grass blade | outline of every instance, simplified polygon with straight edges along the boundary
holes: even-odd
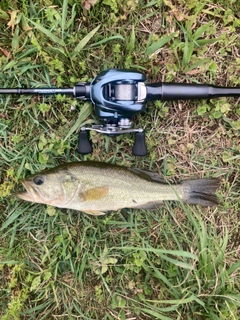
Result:
[[[0,231],[3,231],[5,229],[11,224],[15,221],[16,221],[19,216],[23,214],[23,212],[24,212],[29,208],[27,207],[22,209],[16,210],[19,206],[19,203],[17,203],[15,207],[13,209],[8,215],[8,219],[3,223],[0,229]]]
[[[194,48],[194,43],[190,42],[189,41],[187,37],[185,39],[185,43],[184,47],[183,54],[182,66],[185,67],[187,66],[190,61],[191,60]]]
[[[236,271],[238,269],[240,269],[240,260],[238,261],[232,265],[231,266],[227,272],[229,276],[230,275]]]
[[[210,22],[206,24],[199,27],[195,32],[192,37],[193,40],[197,40],[201,35],[202,37],[202,35],[209,27],[212,23],[211,20]]]
[[[135,45],[135,30],[133,25],[132,28],[130,39],[128,46],[129,53],[133,53]]]
[[[192,64],[188,67],[184,69],[184,73],[185,71],[186,73],[191,71],[192,70],[199,68],[209,63],[211,63],[211,60],[207,58],[200,60],[195,63]],[[198,72],[202,72],[201,70]]]
[[[171,282],[160,272],[158,268],[156,268],[152,262],[148,259],[147,259],[149,266],[147,264],[143,264],[143,268],[145,269],[148,274],[152,274],[155,278],[161,281],[167,286],[168,290],[171,290],[175,296],[176,294],[177,296],[178,292],[177,289],[173,286],[172,282]]]
[[[66,25],[67,16],[68,4],[68,0],[64,0],[63,2],[62,13],[62,41],[64,37],[64,33]]]
[[[145,300],[148,302],[153,302],[161,304],[178,305],[191,303],[191,302],[195,301],[201,305],[203,308],[205,304],[199,299],[194,295],[189,296],[191,297],[185,298],[172,300],[166,299],[168,300]]]
[[[191,270],[195,268],[194,267],[192,264],[185,263],[181,261],[174,259],[170,258],[167,256],[163,254],[161,254],[161,258],[164,259],[169,262],[176,265],[176,266],[187,269]]]
[[[65,45],[64,41],[56,36],[51,32],[47,29],[41,25],[37,23],[30,20],[29,20],[31,24],[33,24],[37,29],[43,33],[50,39],[61,46],[65,46]]]
[[[0,19],[7,21],[8,21],[9,17],[9,16],[6,12],[1,9],[0,10]]]
[[[177,35],[177,33],[176,32],[168,36],[163,37],[157,41],[155,42],[146,49],[146,54],[149,55],[153,54],[154,53],[159,49],[162,47]]]
[[[117,40],[117,39],[125,41],[124,37],[121,36],[121,35],[117,35],[115,36],[111,36],[109,37],[99,41],[95,43],[90,45],[91,49],[93,47],[97,47],[99,45],[104,44],[112,40]]]
[[[70,130],[69,131],[67,135],[64,139],[65,142],[72,134],[73,133],[79,129],[83,124],[83,123],[92,112],[92,107],[89,103],[85,103],[81,109],[79,116],[77,120]]]
[[[86,35],[78,44],[75,48],[74,51],[75,53],[79,53],[91,39],[99,29],[100,27],[100,25],[99,25]]]
[[[220,39],[218,38],[216,39],[202,39],[194,41],[194,42],[198,47],[214,43],[219,41]]]
[[[126,246],[124,249],[125,250],[143,251],[148,252],[152,252],[156,254],[162,255],[163,254],[169,254],[182,257],[190,258],[196,260],[197,258],[197,256],[191,253],[186,251],[176,250],[168,250],[152,248],[148,248],[134,247]],[[110,249],[123,249],[120,247],[113,247]]]
[[[170,318],[159,313],[153,310],[144,308],[142,309],[141,310],[141,311],[146,313],[154,317],[154,319],[167,320],[172,320],[172,318]]]

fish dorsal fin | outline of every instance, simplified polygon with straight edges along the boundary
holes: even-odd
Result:
[[[166,178],[165,180],[164,177],[159,175],[158,173],[150,171],[151,170],[145,170],[137,168],[129,168],[129,171],[132,172],[138,176],[146,180],[156,182],[163,183],[167,184]]]
[[[101,186],[99,187],[91,188],[83,192],[80,192],[79,195],[80,199],[85,202],[86,201],[93,201],[100,200],[106,196],[108,194],[109,188],[108,186]]]

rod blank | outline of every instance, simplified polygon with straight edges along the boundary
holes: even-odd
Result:
[[[12,89],[4,88],[0,88],[0,94],[16,94],[20,95],[24,94],[35,95],[50,95],[59,94],[74,95],[74,93],[73,88],[25,88],[16,88]]]
[[[147,100],[160,100],[164,101],[181,100],[208,99],[220,97],[240,97],[240,88],[234,87],[220,87],[202,84],[192,84],[170,83],[163,82],[161,83],[146,84],[147,94]]]

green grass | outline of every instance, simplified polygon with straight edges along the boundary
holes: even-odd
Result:
[[[0,315],[2,320],[23,319],[220,319],[240,319],[239,236],[240,189],[239,100],[234,98],[206,101],[149,103],[147,113],[135,118],[136,126],[145,127],[149,154],[141,159],[131,155],[133,139],[131,135],[114,139],[95,133],[91,134],[94,149],[92,155],[80,156],[76,151],[78,130],[81,124],[98,122],[90,104],[63,97],[0,97]],[[14,1],[2,0],[0,6],[0,87],[73,86],[76,82],[90,81],[102,70],[113,67],[137,69],[145,73],[149,82],[167,81],[208,83],[227,86],[240,86],[240,64],[239,53],[240,9],[238,1],[182,1],[162,0],[142,1],[108,0],[98,1],[87,10],[89,1]],[[221,203],[217,208],[201,208],[169,203],[155,211],[127,210],[113,212],[98,218],[81,213],[22,202],[13,195],[22,177],[64,162],[87,159],[151,169],[178,181],[190,177],[221,177],[221,187],[218,192]]]

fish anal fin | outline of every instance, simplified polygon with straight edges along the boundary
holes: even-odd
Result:
[[[89,189],[83,192],[79,193],[79,197],[80,197],[82,201],[93,201],[100,200],[106,196],[108,194],[109,188],[108,186],[99,186],[101,187],[97,187]]]
[[[146,209],[144,210],[153,209],[151,210],[157,209],[161,207],[162,207],[163,203],[164,202],[149,201],[151,202],[148,202],[142,205],[136,206],[135,205],[134,209]]]
[[[88,213],[86,214],[97,216],[104,215],[107,213],[95,210],[84,210],[83,212]]]

